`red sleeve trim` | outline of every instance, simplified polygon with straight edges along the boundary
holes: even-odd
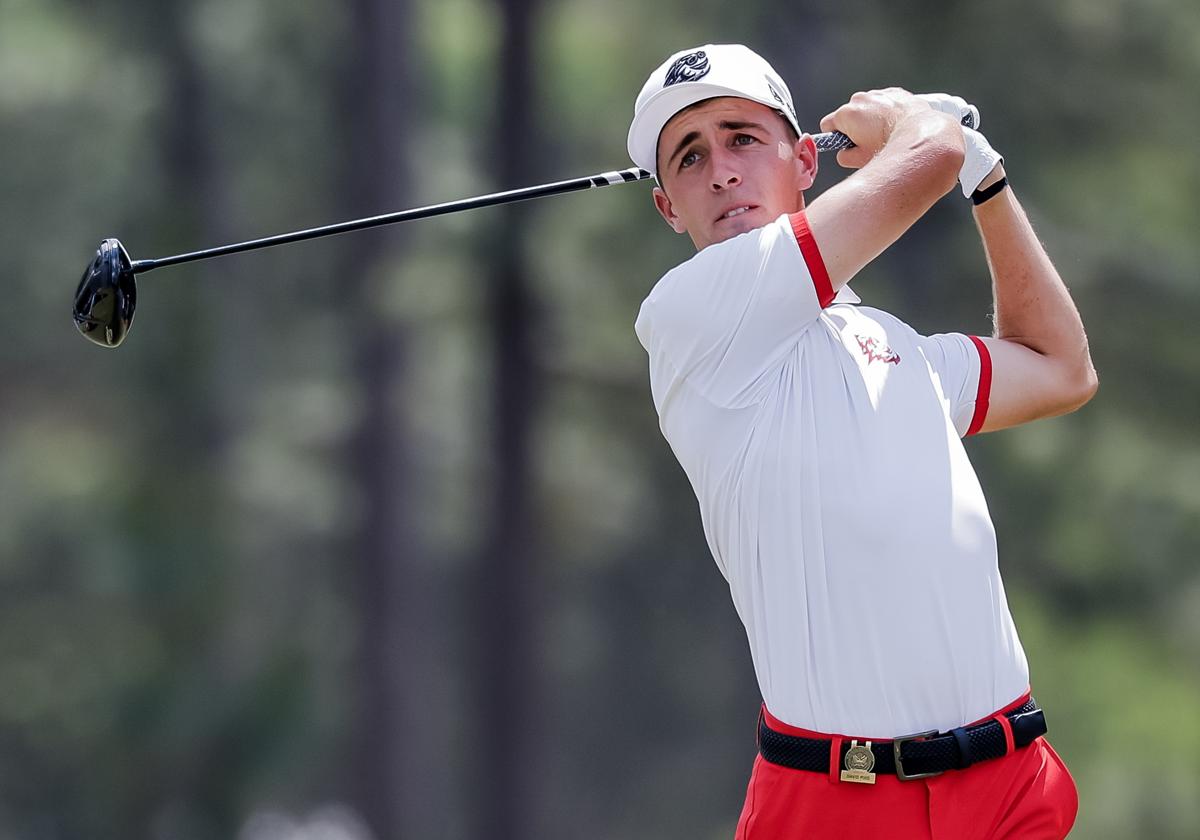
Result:
[[[824,308],[832,304],[835,294],[828,273],[803,211],[800,211],[789,215],[790,222],[802,255],[811,275],[820,306]]]
[[[989,406],[989,402],[992,379],[992,363],[990,354],[984,342],[978,336],[968,336],[976,347],[980,357],[980,372],[974,414],[966,436],[974,435],[979,432],[985,420]]]

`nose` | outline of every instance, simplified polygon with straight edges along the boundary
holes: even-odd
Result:
[[[712,189],[717,192],[737,186],[742,182],[735,155],[723,149],[712,153],[711,164]]]

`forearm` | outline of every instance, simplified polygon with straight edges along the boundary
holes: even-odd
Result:
[[[992,280],[995,312],[995,337],[1020,344],[1039,354],[1052,364],[1063,381],[1063,387],[1089,393],[1095,389],[1095,375],[1081,318],[1066,287],[1033,230],[1027,217],[1011,188],[1005,190],[974,209],[974,215],[983,243]],[[979,186],[984,188],[1004,176],[1003,166],[998,166]]]

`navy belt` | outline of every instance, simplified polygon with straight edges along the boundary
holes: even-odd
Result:
[[[993,718],[974,726],[962,727],[943,733],[933,731],[890,740],[871,741],[843,738],[838,765],[871,773],[895,774],[902,781],[938,775],[947,770],[964,769],[978,762],[1003,757],[1008,751],[1006,734],[1000,722]],[[766,725],[764,717],[760,714],[758,730],[758,750],[767,762],[795,769],[829,773],[832,740],[808,738],[777,732]],[[1032,698],[1023,705],[1004,714],[1011,726],[1014,749],[1025,747],[1048,731],[1043,713]]]

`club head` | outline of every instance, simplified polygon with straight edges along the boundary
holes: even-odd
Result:
[[[135,279],[131,261],[122,244],[116,239],[105,239],[101,243],[92,262],[84,272],[75,295],[73,311],[76,327],[85,338],[101,346],[116,347],[124,340],[133,320],[136,303]]]

